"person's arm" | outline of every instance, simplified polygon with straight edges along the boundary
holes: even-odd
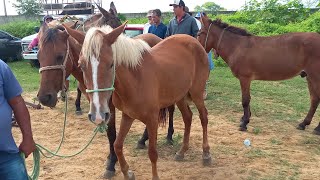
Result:
[[[27,158],[36,148],[32,133],[30,120],[30,116],[29,112],[21,95],[20,95],[13,98],[8,101],[10,105],[13,110],[15,118],[16,119],[22,133],[22,141],[19,147],[19,150],[24,153]]]
[[[39,40],[38,36],[34,38],[28,46],[28,50],[32,51],[30,50],[34,49],[32,48],[38,45]]]
[[[191,32],[193,37],[197,38],[197,34],[199,30],[198,26],[195,19],[193,19],[193,21],[191,23]]]

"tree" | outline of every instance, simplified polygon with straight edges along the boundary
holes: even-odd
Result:
[[[208,11],[213,13],[217,11],[224,10],[226,9],[217,4],[213,2],[205,2],[204,4],[200,6],[198,5],[193,9],[196,11]]]
[[[41,4],[39,0],[16,0],[17,3],[14,3],[13,6],[14,7],[17,9],[18,14],[28,16],[39,15],[42,11],[42,9]]]

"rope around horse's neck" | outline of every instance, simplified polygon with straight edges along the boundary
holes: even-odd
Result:
[[[102,124],[96,127],[94,131],[94,133],[92,137],[88,142],[82,149],[75,153],[67,155],[61,155],[57,153],[60,151],[60,150],[64,140],[64,136],[65,132],[67,117],[67,104],[68,98],[66,93],[65,107],[64,118],[64,122],[63,126],[62,135],[60,142],[56,150],[53,152],[50,150],[39,144],[36,144],[36,149],[33,153],[33,162],[34,160],[33,170],[31,174],[32,175],[28,175],[28,179],[31,180],[37,180],[39,176],[40,172],[40,154],[47,158],[58,157],[64,158],[73,157],[83,152],[92,142],[98,132],[100,132],[102,133],[106,131],[107,127],[105,124]],[[25,155],[22,153],[21,154],[21,158],[22,156],[24,160],[25,159]],[[49,154],[51,155],[46,155],[44,152],[44,151]]]

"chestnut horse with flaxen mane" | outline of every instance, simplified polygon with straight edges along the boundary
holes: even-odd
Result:
[[[213,21],[205,17],[201,18],[203,25],[198,34],[198,39],[208,53],[213,47],[229,66],[234,76],[238,78],[240,82],[242,94],[242,104],[244,112],[240,125],[240,130],[246,130],[251,115],[249,103],[250,103],[250,85],[252,80],[260,80],[275,81],[288,79],[299,75],[302,70],[306,71],[309,91],[310,95],[311,103],[309,111],[303,122],[299,124],[298,129],[304,130],[306,126],[310,124],[316,110],[320,101],[320,38],[319,33],[307,32],[288,33],[282,35],[263,37],[252,35],[243,29],[228,25],[219,19]],[[313,132],[320,135],[320,122]]]
[[[176,153],[175,160],[181,160],[189,147],[189,141],[192,118],[192,113],[187,101],[192,100],[199,112],[201,122],[203,130],[203,161],[205,165],[210,164],[211,160],[207,134],[207,126],[208,122],[207,113],[203,97],[206,81],[209,74],[207,55],[200,43],[193,37],[186,35],[175,35],[165,39],[151,48],[144,41],[129,38],[123,35],[125,24],[113,30],[109,27],[96,28],[92,28],[87,32],[79,59],[79,63],[84,75],[85,82],[90,100],[90,106],[89,119],[97,124],[105,121],[108,122],[110,117],[109,102],[112,95],[112,101],[115,107],[122,111],[122,118],[119,132],[114,145],[121,169],[126,179],[134,179],[133,172],[129,171],[129,167],[123,154],[123,146],[124,140],[135,118],[146,124],[149,137],[149,149],[148,151],[152,166],[152,179],[159,179],[157,168],[157,162],[158,156],[156,148],[157,136],[157,132],[159,124],[159,115],[160,109],[165,108],[172,104],[176,103],[182,115],[185,126],[183,144],[180,150]]]

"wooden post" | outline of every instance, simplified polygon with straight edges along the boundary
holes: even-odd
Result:
[[[5,16],[7,16],[6,4],[5,0],[3,0],[4,10]]]

